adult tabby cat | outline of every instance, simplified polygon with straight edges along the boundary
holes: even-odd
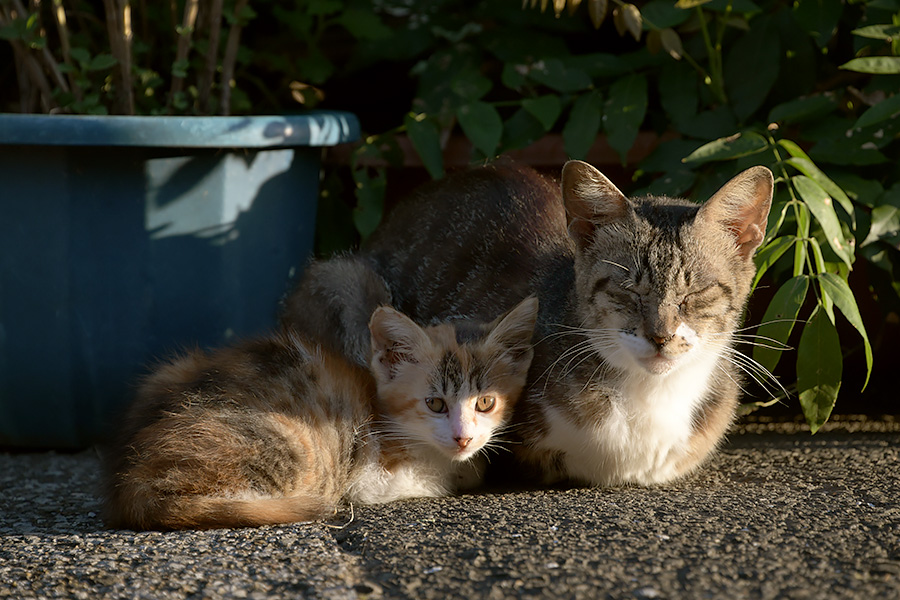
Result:
[[[364,253],[391,287],[394,305],[419,321],[456,315],[479,318],[494,306],[511,306],[527,294],[537,293],[541,304],[528,387],[514,417],[517,461],[545,482],[567,480],[596,485],[661,484],[690,472],[713,452],[733,420],[741,387],[732,339],[747,300],[755,269],[752,257],[764,237],[774,180],[766,167],[754,167],[733,178],[703,205],[666,197],[626,198],[601,172],[586,163],[571,160],[563,169],[561,191],[530,170],[506,162],[476,169],[427,188],[399,206],[373,236]]]
[[[479,483],[483,467],[475,457],[490,444],[492,435],[507,422],[524,385],[532,353],[530,344],[537,311],[537,299],[529,298],[487,326],[466,321],[423,328],[390,307],[376,308],[369,323],[372,353],[370,372],[290,331],[210,352],[195,351],[162,366],[140,386],[119,442],[113,450],[107,493],[107,523],[116,528],[165,529],[251,526],[313,520],[329,516],[343,502],[370,504],[412,497],[437,496]]]

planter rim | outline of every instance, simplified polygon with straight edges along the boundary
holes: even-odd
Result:
[[[305,146],[316,147],[332,146],[357,140],[360,136],[359,122],[354,114],[342,111],[311,111],[300,115],[274,116],[156,116],[0,114],[0,145],[102,146],[167,147],[203,148],[281,148]]]

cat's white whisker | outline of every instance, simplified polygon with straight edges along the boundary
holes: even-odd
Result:
[[[601,259],[600,262],[615,266],[625,271],[626,272],[630,273],[630,269],[616,262],[604,259]]]

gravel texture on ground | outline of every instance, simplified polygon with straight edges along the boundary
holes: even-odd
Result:
[[[886,419],[840,427],[813,436],[762,423],[746,424],[702,471],[676,484],[654,488],[529,490],[410,501],[341,512],[332,523],[199,532],[145,533],[106,530],[100,517],[99,462],[94,452],[0,454],[0,597],[23,598],[616,598],[900,598],[900,428],[894,420]]]

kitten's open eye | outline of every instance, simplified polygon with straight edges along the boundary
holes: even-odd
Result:
[[[493,409],[496,403],[495,398],[490,396],[484,396],[479,398],[476,402],[476,411],[481,412],[488,412]]]
[[[429,397],[425,399],[426,406],[432,411],[436,413],[445,413],[448,409],[446,404],[443,399],[436,397]]]

